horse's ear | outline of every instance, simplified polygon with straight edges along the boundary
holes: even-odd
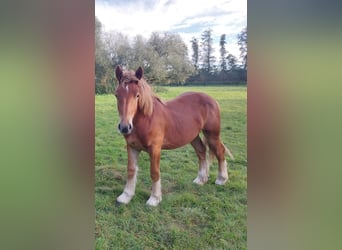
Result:
[[[141,66],[136,70],[135,75],[139,80],[142,78],[143,74],[143,70]]]
[[[116,76],[116,77],[120,84],[120,81],[122,77],[123,73],[122,69],[120,65],[119,64],[116,68],[115,72]]]

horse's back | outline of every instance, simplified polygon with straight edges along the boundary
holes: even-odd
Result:
[[[182,108],[191,107],[189,108],[198,107],[196,108],[203,107],[207,107],[213,109],[217,109],[218,107],[217,103],[213,98],[208,95],[204,93],[198,92],[185,92],[175,98],[171,100],[166,102],[167,107],[175,108],[182,107]]]

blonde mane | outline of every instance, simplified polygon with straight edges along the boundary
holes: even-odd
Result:
[[[151,87],[150,86],[146,81],[144,78],[141,78],[138,83],[138,84],[140,95],[138,102],[138,105],[141,110],[142,110],[143,114],[147,116],[151,116],[153,112],[153,102],[154,94]]]

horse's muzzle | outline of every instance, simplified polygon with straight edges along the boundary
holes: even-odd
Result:
[[[126,135],[131,133],[133,129],[133,127],[131,123],[127,124],[120,123],[118,124],[118,128],[120,132],[120,133]]]

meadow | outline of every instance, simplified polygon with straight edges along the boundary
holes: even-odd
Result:
[[[145,204],[150,195],[151,187],[151,181],[149,171],[149,159],[147,153],[140,153],[136,193],[131,202],[127,205],[115,206],[116,197],[122,193],[125,184],[127,157],[124,137],[116,130],[119,119],[116,107],[116,101],[114,95],[100,95],[95,97],[95,208],[96,212],[95,227],[95,248],[99,250],[106,249],[247,249],[247,152],[246,121],[247,87],[209,86],[199,87],[164,87],[156,94],[163,100],[168,100],[186,91],[192,91],[205,92],[217,100],[221,108],[221,137],[225,145],[229,147],[235,157],[234,161],[228,158],[228,165],[229,181],[223,186],[214,185],[217,174],[218,168],[216,159],[210,167],[210,175],[208,183],[202,186],[198,186],[191,181],[197,176],[198,166],[198,159],[191,144],[175,150],[166,150],[162,151],[160,164],[163,199],[158,207],[150,207]]]

